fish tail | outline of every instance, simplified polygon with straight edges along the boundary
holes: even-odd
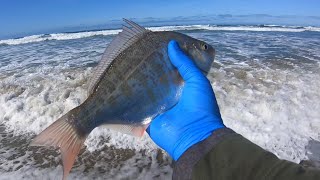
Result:
[[[48,146],[59,147],[62,155],[63,169],[63,180],[65,180],[69,173],[81,148],[83,145],[87,135],[79,135],[76,130],[74,126],[67,121],[67,115],[64,115],[39,134],[31,143],[30,146]]]

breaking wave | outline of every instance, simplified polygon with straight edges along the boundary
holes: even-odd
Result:
[[[184,31],[197,30],[220,31],[258,31],[269,32],[267,31],[274,32],[302,32],[309,31],[320,32],[320,27],[315,27],[309,26],[305,27],[299,26],[290,26],[270,25],[248,26],[226,26],[204,25],[182,25],[180,26],[171,26],[151,27],[147,28],[153,31]],[[110,30],[88,31],[84,32],[60,33],[46,34],[33,35],[20,38],[12,39],[0,40],[0,45],[15,45],[29,43],[44,41],[51,40],[65,40],[85,38],[95,36],[101,36],[114,35],[120,32],[122,29],[114,29]]]

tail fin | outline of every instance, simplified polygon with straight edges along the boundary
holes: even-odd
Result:
[[[77,133],[75,129],[71,124],[67,122],[65,117],[68,117],[65,115],[56,121],[43,131],[32,141],[30,145],[33,146],[48,146],[59,147],[62,155],[63,169],[63,179],[65,180],[71,169],[75,161],[75,159],[79,152],[87,136],[79,136]]]

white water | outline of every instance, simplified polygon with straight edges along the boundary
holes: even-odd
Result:
[[[200,25],[183,25],[181,26],[173,26],[151,27],[146,28],[155,31],[167,31],[190,30],[199,30],[222,31],[248,31],[279,32],[300,32],[309,31],[320,32],[320,27],[312,27],[308,26],[299,28],[294,26],[283,26],[271,25],[262,27],[256,26],[222,26]],[[119,29],[115,30],[110,30],[90,31],[86,32],[64,33],[58,33],[46,35],[42,34],[38,35],[33,35],[15,39],[0,40],[0,44],[13,45],[23,44],[28,43],[44,41],[49,40],[63,40],[76,39],[102,35],[104,36],[117,34],[122,30]]]
[[[226,125],[262,147],[274,153],[281,158],[298,163],[304,159],[308,159],[306,147],[310,138],[320,140],[320,110],[320,102],[320,95],[318,91],[320,88],[320,83],[315,80],[320,78],[320,70],[317,74],[309,72],[301,71],[292,72],[285,70],[273,70],[268,68],[254,69],[244,67],[245,69],[237,67],[228,67],[228,69],[212,69],[213,77],[210,78],[213,84],[221,110],[222,116]]]

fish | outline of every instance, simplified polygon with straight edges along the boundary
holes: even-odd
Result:
[[[59,148],[62,156],[63,172],[63,179],[66,179],[87,137],[94,128],[101,126],[138,137],[142,136],[150,123],[154,118],[175,106],[178,102],[184,86],[184,81],[169,59],[167,45],[171,40],[175,40],[179,45],[183,52],[191,58],[199,69],[206,75],[210,69],[215,56],[215,50],[212,46],[205,42],[191,37],[182,33],[171,31],[164,31],[154,32],[147,29],[130,20],[124,19],[124,23],[121,31],[109,44],[105,50],[99,63],[94,69],[91,77],[88,82],[88,95],[86,100],[80,105],[69,111],[35,137],[30,144],[32,146],[46,146]]]

